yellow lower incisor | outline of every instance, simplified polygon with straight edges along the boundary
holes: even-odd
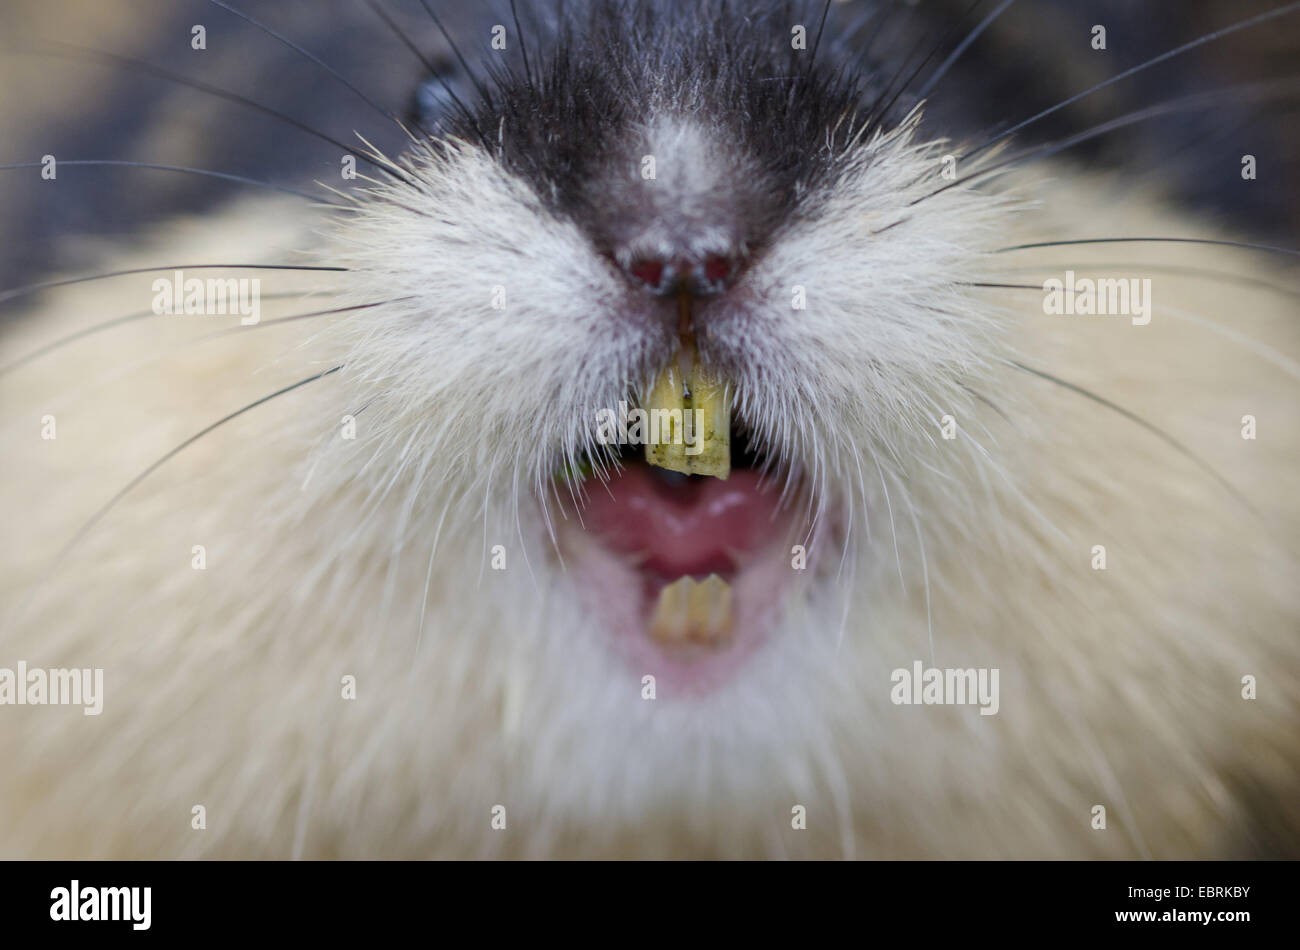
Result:
[[[717,646],[730,640],[733,626],[731,586],[716,574],[712,574],[699,583],[689,576],[684,576],[663,588],[659,593],[648,630],[652,638],[662,643],[671,644],[693,643]]]
[[[651,465],[685,474],[706,475],[727,479],[730,473],[730,396],[727,385],[704,367],[698,359],[693,359],[684,385],[682,368],[676,360],[665,368],[654,381],[643,407],[647,413],[646,425],[649,430],[646,446],[646,461]]]

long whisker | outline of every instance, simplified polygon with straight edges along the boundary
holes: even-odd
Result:
[[[510,6],[513,22],[518,35],[525,79],[530,87],[534,86],[532,77],[526,43],[518,15],[516,0],[510,0]]]
[[[961,160],[967,159],[1005,139],[1022,129],[1098,91],[1165,61],[1226,36],[1300,9],[1300,2],[1294,2],[1207,34],[1193,41],[1174,48],[1134,66],[1020,122],[991,138],[963,155]]]
[[[441,72],[415,44],[378,3],[377,0],[365,0],[367,5],[386,25],[421,63],[433,78],[437,79],[440,84],[458,110],[471,124],[484,147],[490,151],[487,141],[473,113],[456,94]]]
[[[863,131],[867,136],[882,123],[896,102],[940,50],[960,29],[960,23],[986,0],[974,0],[957,19],[957,25],[945,33],[938,43],[934,44],[930,51],[913,70],[882,106],[874,110],[874,115],[866,124]],[[903,64],[904,69],[923,45],[922,39],[908,55]],[[889,94],[897,77],[892,77],[881,98]],[[903,74],[900,67],[899,75]]]
[[[1249,337],[1217,323],[1176,308],[1162,306],[1161,311],[1204,327],[1237,343],[1278,366],[1293,377],[1300,378],[1300,365],[1282,355],[1273,352],[1262,346]],[[1042,292],[1042,288],[1033,284],[968,283],[964,286],[992,288],[1019,289]]]
[[[931,603],[931,589],[927,555],[919,520],[905,482],[896,478],[904,503],[908,510],[909,518],[912,523],[917,541],[921,563],[926,609],[927,631],[932,665],[937,665],[934,640],[933,619]]]
[[[367,105],[378,114],[404,128],[401,122],[393,112],[379,105],[344,76],[328,64],[301,46],[247,14],[229,5],[221,0],[207,0],[211,3],[242,19],[320,67],[351,91]]]
[[[469,66],[458,45],[454,41],[440,19],[428,4],[427,0],[420,0],[421,4],[447,43],[450,49],[478,93],[485,101],[488,97],[487,92]]]
[[[216,331],[199,338],[199,342],[282,324],[344,313],[367,310],[397,302],[415,299],[414,295],[407,296],[362,304],[314,311],[259,321],[258,323],[246,326],[238,326]]]
[[[242,96],[137,59],[105,51],[42,38],[35,44],[49,48],[42,51],[49,55],[95,59],[126,68],[132,69],[192,88],[204,93],[251,109],[268,116],[278,119],[303,132],[330,144],[347,154],[357,155],[357,152],[338,139],[284,113]],[[394,175],[390,170],[376,164],[385,174]],[[363,160],[375,164],[366,156],[358,154]]]
[[[0,303],[45,290],[117,277],[173,270],[241,269],[252,270],[273,270],[315,272],[346,272],[349,268],[332,266],[233,264],[207,264],[203,265],[174,265],[127,269],[87,276],[36,283],[0,291]]]
[[[805,72],[805,80],[810,75],[815,64],[816,57],[818,52],[828,14],[833,0],[826,0],[823,7],[817,31],[812,49],[809,58],[808,68]]]
[[[343,368],[341,364],[301,380],[254,401],[216,421],[181,443],[158,459],[132,480],[91,516],[56,557],[56,563],[65,557],[117,503],[151,474],[182,451],[216,429],[251,410],[272,400],[332,374]]]
[[[319,196],[284,186],[233,174],[204,169],[127,160],[90,160],[78,159],[72,160],[58,159],[57,166],[102,166],[139,168],[190,174],[235,182],[276,191],[303,198],[326,207],[344,209],[344,207],[325,200]],[[27,162],[4,165],[0,165],[0,170],[13,170],[27,168],[45,167],[43,162]]]
[[[918,99],[924,99],[952,66],[969,47],[1015,0],[1003,0],[1003,2],[975,27],[970,32],[927,80],[917,94]]]
[[[900,590],[906,597],[907,593],[906,583],[901,562],[901,556],[899,548],[897,531],[895,526],[892,503],[889,493],[884,471],[875,452],[868,447],[880,478],[890,524],[897,569],[900,583]]]
[[[0,368],[0,378],[17,369],[39,358],[74,342],[128,323],[156,317],[165,316],[152,310],[146,310],[102,322],[63,337],[32,351],[13,362]],[[261,300],[282,299],[304,296],[301,292],[286,292],[282,293],[261,295]],[[265,323],[273,321],[261,321]]]
[[[1206,93],[1201,93],[1153,105],[1104,122],[1068,137],[1031,147],[1002,160],[961,177],[913,200],[910,204],[914,205],[956,187],[968,184],[977,179],[985,179],[1030,161],[1049,157],[1069,148],[1121,128],[1176,112],[1195,109],[1224,98],[1242,97],[1246,99],[1265,98],[1300,88],[1294,79],[1285,81],[1246,84]]]
[[[1294,379],[1300,380],[1300,364],[1280,353],[1270,349],[1265,345],[1258,342],[1248,335],[1194,313],[1165,304],[1159,308],[1162,316],[1167,316],[1192,323],[1228,340],[1279,368]]]
[[[1145,429],[1169,445],[1212,477],[1245,508],[1258,517],[1261,513],[1225,477],[1205,461],[1180,442],[1158,427],[1127,409],[1085,388],[1056,376],[1014,360],[1004,360],[1008,365],[1076,393],[1120,415]]]
[[[403,44],[420,62],[431,76],[439,77],[439,71],[429,58],[424,54],[379,4],[377,0],[365,0],[367,5],[385,24]],[[463,106],[448,87],[448,92],[459,105]]]
[[[872,9],[852,30],[850,35],[855,41],[859,34],[869,26],[875,26],[877,19],[881,21],[863,48],[861,56],[863,61],[870,61],[877,41],[883,36],[893,20],[894,15],[903,7],[896,4],[877,4],[869,5]]]
[[[222,338],[276,327],[283,324],[324,317],[349,312],[371,309],[406,298],[393,299],[291,315],[274,319],[259,320],[256,324],[247,325],[239,324],[205,334],[188,338],[165,350],[123,365],[115,365],[112,371],[97,376],[71,391],[64,392],[49,407],[50,413],[56,413],[74,401],[94,392],[115,381],[126,378],[146,367],[173,359],[181,350]],[[0,432],[6,431],[13,426],[12,421],[0,428]],[[302,293],[277,295],[283,297],[302,297]]]
[[[1300,290],[1289,289],[1271,281],[1249,277],[1231,272],[1209,268],[1185,267],[1129,261],[1120,262],[1116,261],[1098,262],[1089,261],[1074,264],[1021,266],[1005,268],[1006,272],[1050,272],[1069,268],[1078,271],[1090,271],[1094,272],[1120,270],[1173,274],[1189,278],[1235,284],[1246,287],[1256,287],[1282,296],[1300,299]]]
[[[1121,237],[1066,240],[1020,244],[997,249],[994,253],[1002,253],[1030,249],[1095,244],[1126,243],[1177,243],[1232,247],[1291,256],[1300,256],[1300,250],[1269,245],[1222,240],[1176,237]]]
[[[1020,428],[1015,423],[1000,406],[983,394],[964,384],[960,387],[974,398],[986,405],[996,413],[1000,418],[1014,429]]]

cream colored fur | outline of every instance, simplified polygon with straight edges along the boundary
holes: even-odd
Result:
[[[102,269],[227,260],[348,264],[349,274],[260,273],[263,293],[341,290],[266,306],[262,318],[409,296],[374,310],[206,337],[236,318],[156,316],[79,341],[3,377],[4,595],[0,663],[105,668],[104,714],[59,707],[0,707],[0,856],[444,857],[449,856],[1210,857],[1296,848],[1298,740],[1296,298],[1210,271],[1295,286],[1258,253],[1173,245],[1121,245],[982,254],[1000,246],[1061,237],[1216,234],[1118,185],[1062,164],[996,198],[959,188],[913,206],[910,199],[934,188],[939,147],[918,148],[902,133],[884,142],[818,222],[784,235],[751,276],[763,323],[747,336],[721,316],[701,343],[738,364],[741,414],[811,474],[822,517],[815,560],[775,638],[721,691],[705,699],[641,698],[640,674],[611,657],[606,633],[581,604],[593,580],[560,565],[567,529],[549,475],[590,434],[583,411],[612,401],[666,354],[671,338],[636,322],[636,301],[572,228],[545,218],[528,192],[467,147],[450,167],[420,163],[421,192],[394,191],[435,220],[372,204],[353,224],[329,225],[303,205],[258,199],[103,253]],[[53,291],[1,339],[0,366],[77,328],[150,307],[148,274]],[[1103,276],[1152,276],[1155,317],[1143,328],[1120,317],[1044,316],[1041,291],[971,288],[962,281],[1030,283],[1095,266]],[[892,705],[889,672],[917,661],[1001,669],[1000,711]],[[346,361],[346,368],[231,420],[153,472],[57,561],[58,552],[114,493],[178,443],[252,400]],[[1215,478],[1142,426],[1076,393],[1006,365],[1006,356],[1079,384],[1156,424],[1224,475],[1261,515],[1251,514]],[[452,242],[465,232],[497,243],[480,261]],[[789,310],[789,284],[808,285],[808,311]],[[57,416],[57,440],[39,438],[43,414]],[[1239,437],[1244,414],[1258,417],[1258,440]],[[942,414],[957,418],[958,439],[939,438]],[[505,572],[486,565],[495,544],[508,550]],[[792,806],[807,807],[808,830],[791,829]],[[1106,545],[1108,570],[1090,569],[1095,544]],[[1258,678],[1258,699],[1241,698],[1242,676]],[[206,546],[207,570],[191,569],[192,546]],[[507,288],[507,310],[489,307],[495,284]],[[1096,804],[1107,807],[1107,830],[1089,827]],[[507,829],[491,828],[492,806],[507,807]],[[357,699],[342,699],[342,677],[356,676]],[[355,416],[357,439],[342,439],[342,416]],[[207,829],[191,828],[193,806],[206,807]]]

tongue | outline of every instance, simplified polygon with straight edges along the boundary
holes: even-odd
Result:
[[[670,580],[686,575],[732,574],[748,554],[773,537],[780,492],[772,487],[760,494],[758,473],[747,470],[733,471],[727,480],[700,476],[675,484],[666,483],[645,464],[635,464],[612,476],[604,489],[597,481],[589,482],[588,501],[582,516],[588,530],[598,534],[611,549],[642,559],[642,570]]]

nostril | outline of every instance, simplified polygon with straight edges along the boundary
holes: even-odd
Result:
[[[625,268],[630,278],[652,292],[661,295],[674,295],[682,291],[701,296],[722,292],[733,280],[739,268],[738,259],[724,254],[716,254],[698,258],[674,258],[666,259],[651,257],[638,258]]]
[[[628,270],[629,274],[635,279],[653,290],[658,289],[663,280],[665,265],[661,260],[644,259],[634,263]]]
[[[707,257],[704,263],[704,273],[707,283],[714,286],[723,284],[731,278],[735,270],[735,262],[730,258],[718,255]]]

